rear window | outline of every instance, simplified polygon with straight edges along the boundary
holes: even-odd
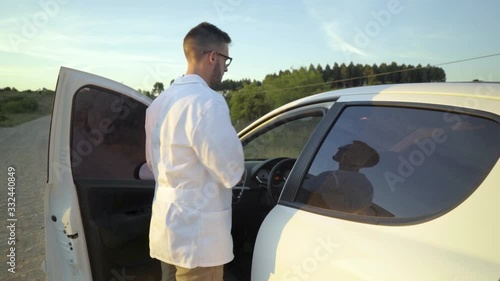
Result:
[[[345,108],[322,144],[313,161],[294,201],[323,209],[366,216],[410,219],[427,217],[446,212],[464,201],[483,181],[499,158],[500,152],[500,125],[495,121],[477,116],[432,110],[378,106],[353,106]]]

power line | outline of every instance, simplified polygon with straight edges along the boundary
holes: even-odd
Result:
[[[490,57],[499,56],[500,54],[500,53],[494,53],[496,54],[492,54],[481,56],[470,58],[459,60],[448,62],[443,63],[434,65],[435,66],[451,64],[462,62],[474,60],[486,58]]]
[[[344,82],[354,80],[367,78],[381,76],[391,74],[404,72],[413,71],[421,69],[446,65],[458,63],[475,60],[487,58],[496,56],[500,56],[500,53],[491,54],[458,60],[452,61],[431,65],[410,68],[399,70],[388,72],[381,73],[370,75],[361,76],[357,77],[338,80],[325,82],[304,85],[286,88],[254,92],[250,94],[256,94],[279,91],[296,89],[309,87],[329,84],[336,83]]]

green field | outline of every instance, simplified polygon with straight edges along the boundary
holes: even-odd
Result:
[[[22,92],[5,90],[0,89],[0,127],[13,127],[18,125],[50,114],[52,107],[52,103],[54,92],[46,89],[35,91],[24,91]]]

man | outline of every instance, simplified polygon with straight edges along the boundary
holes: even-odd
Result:
[[[206,280],[223,281],[223,265],[233,260],[231,229],[231,216],[232,188],[240,180],[244,170],[244,158],[241,143],[230,121],[228,106],[223,97],[212,89],[220,82],[232,59],[228,55],[228,44],[232,43],[229,36],[214,25],[204,22],[190,30],[184,39],[184,51],[188,64],[186,75],[179,78],[151,104],[146,113],[146,152],[147,164],[153,172],[156,182],[150,229],[150,256],[162,261],[163,280]]]
[[[359,169],[372,167],[378,164],[379,160],[379,156],[378,152],[363,141],[355,140],[350,143],[339,147],[332,159],[339,163],[338,170],[332,171],[328,170],[304,181],[303,188],[311,193],[310,198],[307,198],[307,193],[299,195],[301,201],[323,208],[350,213],[362,214],[366,213],[372,204],[374,193],[373,186],[366,176]]]

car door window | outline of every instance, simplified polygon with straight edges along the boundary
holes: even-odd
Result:
[[[144,124],[146,105],[140,103],[129,97],[96,87],[87,86],[80,89],[75,95],[73,101],[71,137],[71,160],[74,179],[133,179],[137,178],[138,169],[145,160],[145,137]]]
[[[323,116],[323,111],[314,111],[309,113],[295,114],[280,117],[276,120],[266,125],[256,133],[255,133],[251,139],[243,140],[245,160],[259,160],[280,157],[284,157],[297,158],[312,133]]]
[[[498,160],[500,153],[500,124],[490,119],[464,114],[432,110],[383,106],[350,106],[343,110],[316,154],[308,171],[299,188],[295,201],[325,211],[332,211],[332,217],[337,212],[353,214],[360,216],[398,218],[412,220],[443,214],[462,202],[478,187]]]

